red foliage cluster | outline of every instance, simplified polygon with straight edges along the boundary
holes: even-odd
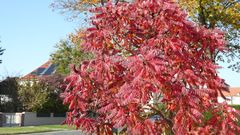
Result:
[[[70,104],[69,109],[71,110],[68,115],[67,122],[88,131],[90,133],[94,132],[98,134],[102,133],[111,134],[112,128],[125,127],[127,134],[160,134],[169,130],[173,133],[181,135],[190,134],[226,134],[236,134],[240,129],[237,124],[240,113],[224,104],[217,103],[217,95],[223,91],[228,90],[223,80],[217,76],[216,68],[220,68],[212,61],[214,51],[223,51],[225,46],[224,40],[222,32],[217,30],[209,30],[203,27],[196,25],[189,20],[184,12],[174,3],[169,0],[137,0],[132,3],[119,3],[115,5],[109,2],[103,7],[93,9],[92,11],[95,15],[92,19],[92,27],[86,30],[84,38],[85,42],[83,46],[86,51],[94,52],[95,59],[83,62],[79,68],[74,68],[73,72],[70,76],[66,78],[68,85],[65,92],[65,103]],[[166,106],[164,111],[160,110],[157,106],[162,104]],[[207,112],[211,114],[210,119],[205,119],[204,114]],[[161,118],[154,120],[150,119],[153,115],[157,115]],[[162,95],[158,99],[153,102],[154,95]],[[163,114],[170,111],[169,115]]]

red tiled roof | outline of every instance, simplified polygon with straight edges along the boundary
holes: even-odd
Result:
[[[32,79],[36,79],[40,77],[47,76],[53,74],[56,70],[56,66],[57,65],[53,64],[50,60],[48,61],[39,67],[28,74],[22,77],[21,79],[26,80]]]
[[[240,87],[230,87],[230,92],[229,93],[227,92],[223,92],[223,94],[227,97],[236,96],[240,96]]]

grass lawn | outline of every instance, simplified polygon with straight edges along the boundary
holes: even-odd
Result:
[[[0,127],[0,135],[4,135],[19,134],[32,133],[45,132],[52,131],[69,130],[74,129],[73,127],[69,127],[66,125],[42,125],[40,126],[33,126],[17,127]]]

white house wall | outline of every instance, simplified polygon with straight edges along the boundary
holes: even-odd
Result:
[[[228,103],[226,104],[238,104],[239,106],[240,102],[240,97],[239,96],[235,97],[237,96],[233,97],[225,97],[230,100],[226,100],[221,97],[218,97],[218,102],[221,103],[225,101]]]
[[[67,118],[63,117],[53,117],[52,114],[53,116],[52,112],[50,117],[37,117],[37,114],[34,112],[24,112],[25,116],[24,117],[24,126],[29,126],[40,125],[44,125],[59,124],[63,123],[63,121]]]
[[[232,104],[240,104],[240,97],[232,97]]]

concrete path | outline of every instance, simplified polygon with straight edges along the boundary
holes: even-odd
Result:
[[[64,131],[57,131],[49,132],[37,133],[23,134],[21,135],[84,135],[81,131],[75,130],[66,130]]]

